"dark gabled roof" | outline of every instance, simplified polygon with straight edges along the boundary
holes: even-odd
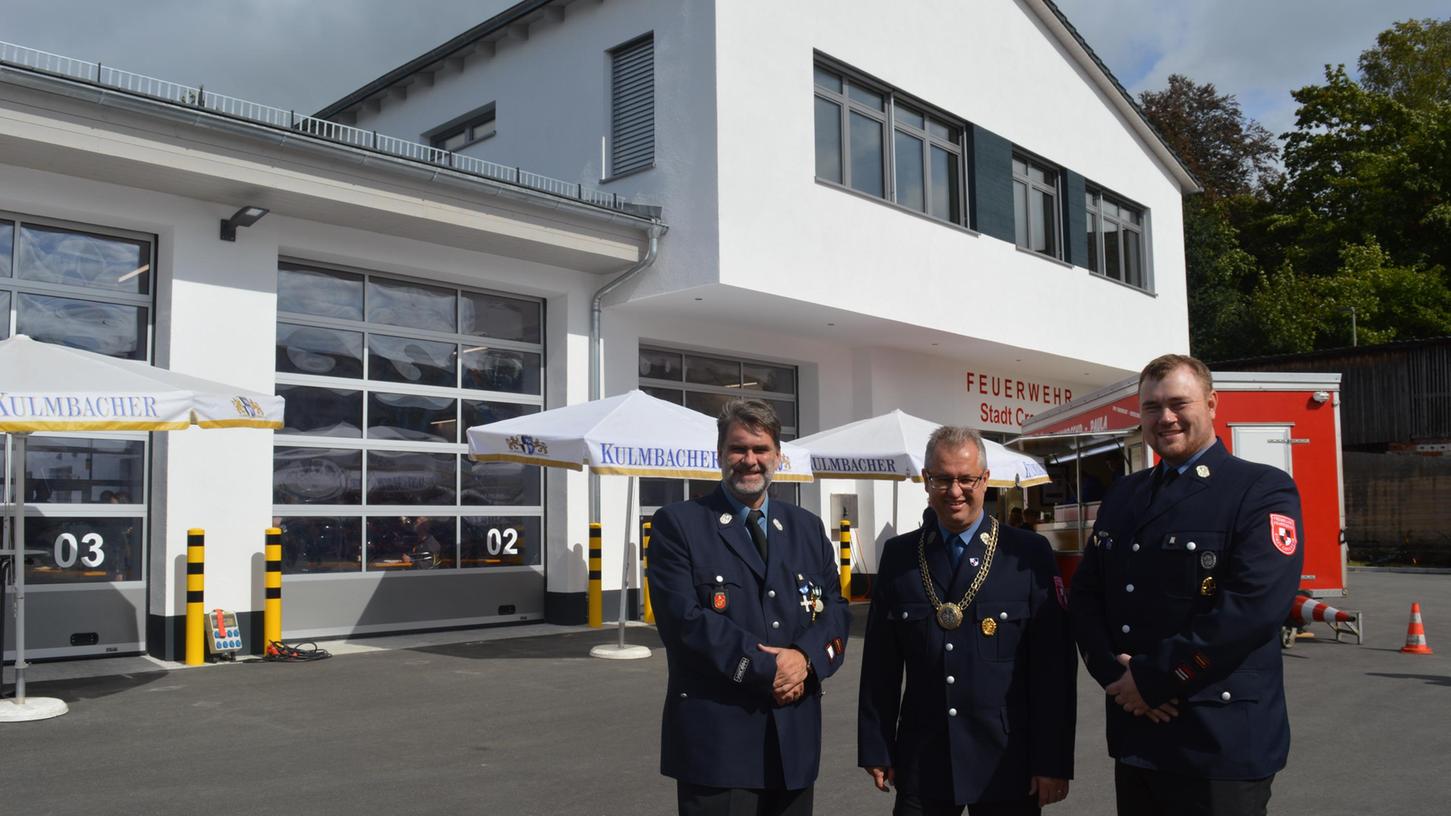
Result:
[[[470,49],[478,42],[509,26],[521,22],[524,18],[559,0],[523,0],[480,24],[473,27],[422,55],[405,63],[321,109],[313,115],[317,118],[328,119],[367,99],[375,94],[420,71],[463,50]]]

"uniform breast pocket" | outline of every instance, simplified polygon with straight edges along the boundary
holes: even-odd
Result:
[[[1028,623],[1030,605],[1025,601],[1004,601],[980,600],[975,604],[976,618],[964,621],[965,628],[970,626],[978,643],[979,656],[990,661],[1010,661],[1015,657]]]
[[[744,600],[744,589],[738,580],[732,576],[721,574],[702,574],[694,575],[698,599],[705,609],[722,614],[727,614],[733,605]]]
[[[892,607],[888,613],[889,622],[894,636],[899,645],[905,649],[915,649],[924,646],[929,635],[927,627],[933,624],[933,608],[927,604],[899,604]]]
[[[1160,581],[1166,596],[1184,599],[1213,594],[1215,588],[1213,583],[1206,584],[1205,579],[1217,575],[1222,558],[1225,538],[1223,532],[1184,531],[1165,534],[1160,544],[1154,577]]]

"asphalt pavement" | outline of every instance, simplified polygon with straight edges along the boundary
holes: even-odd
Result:
[[[171,670],[137,658],[38,665],[30,674],[30,693],[66,699],[71,713],[49,721],[0,725],[0,812],[8,814],[397,814],[666,814],[674,812],[674,783],[658,775],[658,725],[666,678],[663,652],[636,662],[588,658],[589,646],[614,641],[614,632],[537,626],[334,644],[338,656],[309,664],[246,663]],[[1451,799],[1451,779],[1442,763],[1451,751],[1451,576],[1353,571],[1350,596],[1328,602],[1365,613],[1365,644],[1335,643],[1324,624],[1284,653],[1294,742],[1288,767],[1276,780],[1269,812],[1305,816],[1446,813]],[[856,651],[848,645],[848,666],[826,684],[824,748],[815,809],[818,814],[887,814],[891,803],[855,765]],[[1076,778],[1066,802],[1046,810],[1050,814],[1113,814],[1111,763],[1104,750],[1102,692],[1081,669]],[[1433,656],[1401,655],[1410,602],[1420,601]],[[653,628],[630,627],[629,641],[659,648]],[[857,607],[854,637],[859,637],[865,607]]]

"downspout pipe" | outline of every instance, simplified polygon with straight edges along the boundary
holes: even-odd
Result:
[[[657,258],[659,240],[669,229],[657,219],[648,229],[649,238],[647,250],[643,258],[595,292],[591,306],[590,329],[589,376],[589,397],[591,401],[603,398],[602,317],[604,298],[617,288],[651,266]],[[601,502],[599,476],[591,469],[589,480],[590,521],[601,521]]]

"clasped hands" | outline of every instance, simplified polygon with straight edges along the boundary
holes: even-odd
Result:
[[[1125,669],[1121,678],[1105,687],[1105,692],[1113,698],[1115,703],[1134,716],[1146,716],[1154,723],[1164,723],[1179,715],[1177,699],[1172,699],[1156,707],[1150,707],[1143,698],[1138,690],[1130,668],[1131,656],[1127,654],[1120,654],[1115,658]]]
[[[776,672],[772,685],[772,694],[774,702],[778,705],[785,705],[796,702],[805,695],[805,684],[809,671],[809,664],[805,655],[800,651],[792,647],[773,647],[758,643],[758,649],[776,657]]]

